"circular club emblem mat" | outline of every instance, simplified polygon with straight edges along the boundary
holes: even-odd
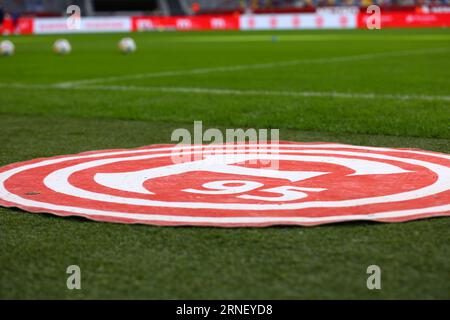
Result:
[[[39,159],[9,165],[0,169],[0,206],[17,207],[30,212],[45,212],[63,216],[80,216],[99,221],[161,225],[241,226],[296,225],[311,225],[354,220],[371,220],[389,222],[397,222],[429,217],[450,215],[450,155],[412,149],[398,149],[366,147],[329,143],[300,143],[282,142],[278,144],[254,144],[214,146],[194,146],[181,150],[176,145],[155,145],[136,149],[106,150]]]

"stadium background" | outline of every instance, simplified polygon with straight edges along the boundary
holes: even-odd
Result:
[[[94,150],[133,147],[170,142],[170,134],[177,127],[191,128],[193,120],[202,120],[205,127],[228,128],[280,128],[281,139],[295,141],[333,141],[360,145],[420,148],[450,153],[449,119],[450,58],[449,10],[448,1],[381,1],[382,30],[366,30],[364,18],[368,1],[113,1],[0,1],[3,38],[16,44],[16,55],[0,58],[0,165],[36,158]],[[311,228],[278,227],[259,229],[173,228],[97,223],[75,218],[64,219],[43,214],[30,214],[14,209],[0,208],[0,298],[201,298],[285,299],[314,298],[450,298],[450,278],[449,218],[433,219],[400,224],[350,223]],[[366,287],[366,267],[372,264],[379,264],[383,270],[382,291],[369,291]],[[70,4],[80,5],[85,23],[80,30],[66,30],[66,7]],[[82,290],[67,290],[65,269],[72,264],[80,265],[82,272]],[[130,55],[120,55],[115,45],[125,36],[134,37],[139,51]],[[51,51],[53,42],[63,36],[72,43],[73,53],[62,58]],[[194,73],[192,69],[232,68],[245,65],[249,68],[227,72]],[[252,64],[275,63],[273,68],[252,70]],[[276,62],[298,60],[298,65],[277,67]]]
[[[199,1],[193,0],[151,1],[138,0],[128,1],[113,1],[95,0],[73,1],[32,0],[28,1],[4,0],[2,8],[3,26],[1,31],[5,34],[25,34],[62,33],[67,32],[65,18],[55,18],[66,12],[66,8],[72,4],[79,6],[87,22],[81,26],[81,32],[115,32],[157,30],[165,29],[172,30],[226,30],[279,29],[366,28],[367,7],[375,3],[382,8],[383,14],[381,23],[383,27],[447,27],[450,19],[448,0],[427,1],[423,0],[373,1],[369,0],[363,1],[350,0],[346,1],[280,0],[246,0]]]

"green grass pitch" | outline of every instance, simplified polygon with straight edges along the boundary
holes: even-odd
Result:
[[[135,147],[159,143],[169,143],[172,130],[182,127],[192,128],[194,120],[202,120],[205,128],[279,128],[282,140],[303,141],[329,141],[371,146],[414,147],[450,153],[450,31],[446,29],[352,31],[153,33],[132,34],[139,47],[134,55],[122,55],[117,52],[116,44],[124,34],[80,35],[63,36],[71,41],[74,50],[69,56],[56,56],[50,49],[57,36],[11,37],[17,51],[13,57],[0,57],[0,165],[37,158],[99,149]],[[83,298],[218,299],[407,298],[450,298],[450,217],[392,224],[358,222],[312,227],[285,227],[224,229],[220,228],[160,227],[99,223],[77,218],[60,218],[45,214],[31,214],[15,209],[0,208],[0,298]],[[382,269],[382,289],[370,291],[366,288],[366,267],[377,263]],[[80,265],[82,272],[82,290],[67,290],[65,269],[72,264]],[[282,61],[297,61],[283,65]]]

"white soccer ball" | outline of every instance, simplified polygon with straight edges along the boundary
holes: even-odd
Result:
[[[0,42],[0,55],[5,56],[10,56],[14,54],[15,48],[14,44],[10,41],[8,40],[4,40]]]
[[[58,54],[63,55],[69,54],[71,51],[71,46],[68,40],[64,39],[59,39],[57,40],[56,40],[53,46],[53,51]]]
[[[137,47],[135,42],[132,38],[128,37],[121,39],[118,45],[119,50],[123,53],[131,53],[135,51],[136,51]]]

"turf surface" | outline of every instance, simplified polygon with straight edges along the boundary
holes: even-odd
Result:
[[[57,36],[13,37],[18,54],[0,60],[0,165],[41,157],[100,149],[134,147],[156,143],[169,143],[171,131],[178,127],[192,128],[193,120],[202,120],[205,127],[232,128],[238,127],[279,128],[282,139],[296,141],[332,141],[364,145],[396,147],[414,147],[450,153],[450,32],[445,29],[417,30],[267,32],[213,33],[155,33],[133,34],[140,50],[133,55],[123,57],[114,49],[122,34],[67,36],[75,51],[66,57],[55,56],[49,48]],[[349,223],[310,228],[294,227],[275,227],[259,229],[174,228],[98,223],[76,218],[63,219],[44,214],[29,214],[18,210],[0,208],[0,298],[346,298],[450,298],[450,218],[432,219],[399,224]],[[75,263],[82,268],[82,291],[67,291],[65,268]],[[369,291],[366,287],[366,269],[371,263],[382,267],[382,291]],[[248,65],[273,64],[290,60],[289,66],[254,67]],[[218,66],[224,70],[204,71]]]

